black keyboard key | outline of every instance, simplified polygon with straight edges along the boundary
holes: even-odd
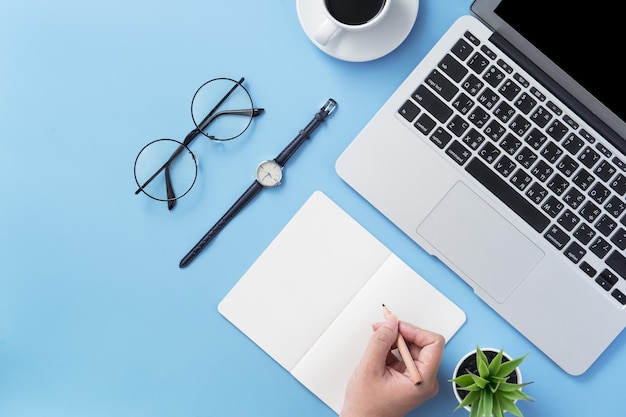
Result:
[[[578,242],[573,241],[573,242],[569,244],[567,248],[565,249],[564,254],[567,258],[576,264],[578,264],[586,254],[586,250],[577,243]]]
[[[586,245],[595,237],[596,233],[588,224],[583,223],[579,227],[574,233],[574,237],[583,244]]]
[[[464,61],[471,54],[474,49],[471,45],[464,40],[463,39],[459,39],[456,44],[452,47],[451,52],[456,56],[462,61]]]
[[[623,254],[618,251],[613,251],[606,260],[606,264],[610,267],[620,276],[624,279],[626,279],[626,258]]]
[[[601,205],[609,198],[611,194],[610,190],[603,185],[603,184],[598,182],[589,190],[588,195],[596,202]]]
[[[534,182],[527,191],[526,195],[531,201],[538,205],[548,195],[548,191],[539,184],[540,183]]]
[[[611,180],[610,186],[613,190],[621,196],[623,196],[626,192],[626,177],[622,174],[618,174],[612,182]]]
[[[607,161],[603,159],[603,161],[599,163],[594,172],[597,176],[605,182],[608,182],[611,178],[617,171],[617,169]]]
[[[571,210],[567,209],[559,218],[558,221],[559,225],[568,231],[572,231],[580,222],[580,218],[574,214]]]
[[[491,66],[483,76],[483,79],[492,87],[496,87],[504,80],[505,76],[504,72],[495,66]]]
[[[497,171],[505,177],[508,177],[514,171],[512,170],[516,168],[516,164],[510,159],[505,155],[503,155],[496,163],[494,166]]]
[[[607,291],[609,291],[618,281],[618,277],[616,277],[613,273],[606,269],[596,278],[596,283],[598,283],[601,287]]]
[[[476,46],[480,45],[480,40],[474,35],[471,32],[467,31],[464,33],[464,37],[470,41],[470,42]]]
[[[565,207],[564,204],[553,196],[550,196],[541,206],[542,210],[548,214],[551,218],[555,218],[563,209]]]
[[[430,138],[431,141],[437,146],[441,149],[442,149],[448,144],[452,137],[452,135],[441,127],[438,127],[433,133]]]
[[[547,134],[551,137],[557,141],[561,140],[569,130],[567,126],[558,120],[554,120],[546,130]]]
[[[462,84],[462,88],[466,91],[472,96],[476,96],[484,86],[484,82],[474,75],[470,74]]]
[[[556,168],[567,177],[572,176],[579,165],[575,160],[568,155],[566,155],[557,162]]]
[[[499,145],[504,151],[510,155],[514,155],[517,151],[522,146],[522,142],[514,137],[512,134],[506,134],[504,138],[501,141]]]
[[[583,140],[579,137],[573,133],[571,133],[563,140],[562,145],[567,151],[573,155],[576,155],[582,148],[584,144]]]
[[[446,151],[446,154],[452,158],[457,164],[462,165],[466,163],[471,156],[471,152],[463,145],[458,141],[454,140],[450,145]]]
[[[562,114],[562,110],[555,104],[551,101],[548,101],[546,104],[549,109],[556,114],[560,116]]]
[[[620,304],[625,305],[626,305],[626,295],[623,293],[618,289],[614,289],[611,294]]]
[[[495,120],[491,120],[483,130],[486,136],[495,142],[498,142],[502,136],[508,131],[499,123]]]
[[[493,111],[494,116],[498,118],[501,122],[506,123],[517,113],[514,108],[506,102],[502,101]]]
[[[583,168],[578,171],[572,180],[574,184],[576,184],[581,190],[585,191],[592,185],[596,178]]]
[[[480,146],[485,140],[485,137],[478,131],[472,128],[467,132],[465,134],[461,139],[462,142],[473,150],[477,150]]]
[[[488,113],[483,109],[479,106],[477,106],[468,117],[471,123],[478,128],[481,128],[489,121],[490,117]]]
[[[537,103],[537,102],[533,96],[527,93],[522,93],[515,102],[515,106],[522,112],[527,115]]]
[[[494,92],[489,88],[485,88],[478,98],[478,102],[483,105],[486,109],[491,110],[499,100],[500,96]]]
[[[575,188],[571,187],[566,193],[563,197],[563,201],[571,207],[571,208],[576,209],[584,202],[585,198],[583,194]]]
[[[516,134],[520,137],[524,136],[529,129],[530,129],[531,125],[523,116],[518,114],[514,118],[509,125],[509,128]]]
[[[457,97],[451,104],[459,113],[463,114],[467,114],[474,105],[473,100],[464,93],[460,93]]]
[[[476,179],[533,228],[538,232],[542,232],[549,224],[550,220],[528,201],[498,176],[486,165],[476,158],[473,158],[466,167],[466,170]]]
[[[536,177],[539,181],[543,182],[547,181],[550,176],[553,172],[553,168],[544,161],[540,160],[531,170],[531,174]]]
[[[552,119],[553,115],[543,106],[539,106],[531,116],[531,121],[535,122],[538,126],[542,128],[546,126],[548,122]]]
[[[530,169],[531,166],[537,161],[537,156],[529,147],[525,147],[516,155],[515,160],[526,169]]]
[[[603,214],[595,225],[596,229],[605,236],[611,235],[617,228],[617,223],[607,215]]]
[[[467,61],[467,66],[474,70],[477,74],[481,74],[485,70],[489,64],[489,60],[485,56],[478,52],[477,52]]]
[[[591,224],[601,213],[601,210],[596,205],[589,201],[587,201],[582,207],[579,211],[580,215]]]
[[[460,63],[451,55],[447,54],[442,60],[439,64],[438,67],[452,79],[456,82],[460,82],[467,73],[468,71],[466,67]]]
[[[610,215],[617,219],[626,209],[626,202],[615,196],[612,196],[607,202],[604,207]]]
[[[398,111],[408,122],[412,122],[419,113],[420,111],[419,107],[409,100],[407,100],[402,107]]]
[[[552,191],[558,196],[562,195],[566,191],[569,186],[568,181],[561,176],[561,175],[557,173],[551,178],[547,184],[547,187]]]
[[[590,277],[594,277],[597,272],[593,267],[586,262],[582,262],[580,265],[580,269],[586,274]]]
[[[446,127],[451,132],[457,137],[460,137],[469,127],[469,123],[462,118],[458,115],[455,115],[448,123]]]
[[[459,90],[457,86],[448,80],[442,73],[435,69],[426,77],[425,82],[429,87],[437,93],[443,98],[447,101],[449,101],[456,95]]]
[[[533,128],[526,137],[525,140],[533,149],[538,150],[540,149],[547,139],[547,136],[543,134],[539,129]]]
[[[600,158],[600,154],[599,154],[589,147],[586,147],[578,157],[579,160],[588,168],[592,168],[595,164]]]
[[[424,85],[420,85],[413,94],[413,99],[440,122],[443,123],[452,115],[453,111],[447,104],[442,101]]]
[[[426,114],[422,114],[417,120],[413,126],[421,133],[427,135],[435,128],[436,122]]]
[[[556,226],[552,224],[548,229],[544,236],[548,242],[549,242],[558,249],[562,250],[568,242],[569,242],[570,238],[563,230]]]
[[[479,152],[479,154],[486,162],[490,164],[494,162],[499,154],[500,154],[500,152],[496,146],[491,142],[486,142]]]
[[[533,179],[523,170],[519,168],[510,179],[511,184],[513,184],[518,190],[523,191],[529,186]]]
[[[506,80],[502,86],[500,87],[499,91],[504,97],[510,101],[512,101],[517,95],[521,90],[521,87],[517,84],[511,80]]]
[[[550,141],[539,153],[549,162],[553,164],[559,159],[563,152],[561,148],[557,146],[554,142]]]
[[[620,250],[626,250],[626,230],[622,228],[619,228],[615,234],[611,237],[611,242],[617,246]]]
[[[601,237],[596,237],[592,244],[588,247],[598,258],[603,259],[608,253],[612,248],[610,244],[605,240]]]

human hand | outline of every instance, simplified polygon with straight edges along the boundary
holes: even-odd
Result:
[[[439,389],[437,378],[437,373],[442,357],[445,340],[441,335],[424,330],[405,322],[399,322],[395,316],[388,316],[383,323],[374,325],[374,332],[369,341],[364,354],[353,373],[347,387],[343,408],[340,417],[403,417],[409,412],[437,394]],[[397,340],[398,332],[404,337],[423,381],[420,385],[415,385],[403,361],[397,358],[391,351]]]

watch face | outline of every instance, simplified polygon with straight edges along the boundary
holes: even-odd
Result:
[[[282,167],[277,163],[273,160],[261,162],[257,168],[256,176],[259,183],[264,186],[269,187],[279,185],[282,179]]]

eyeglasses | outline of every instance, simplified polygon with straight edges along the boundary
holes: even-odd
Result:
[[[167,202],[169,210],[173,209],[177,200],[188,193],[196,182],[198,171],[197,159],[188,147],[200,134],[213,141],[229,141],[242,135],[250,125],[253,118],[263,113],[264,109],[254,107],[251,96],[243,85],[244,77],[238,81],[228,78],[215,78],[201,85],[193,96],[191,104],[191,115],[195,127],[182,142],[172,139],[158,139],[149,143],[139,151],[134,164],[134,175],[138,188],[134,194],[143,193],[155,200]]]

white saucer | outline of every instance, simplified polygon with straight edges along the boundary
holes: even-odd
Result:
[[[398,47],[406,38],[410,32],[416,20],[419,6],[419,0],[394,0],[386,17],[381,23],[369,30],[360,32],[353,32],[343,31],[334,36],[325,46],[318,43],[314,38],[314,33],[326,18],[320,1],[304,0],[296,0],[297,11],[300,22],[307,36],[321,50],[329,55],[342,60],[354,62],[370,61],[386,55]]]

